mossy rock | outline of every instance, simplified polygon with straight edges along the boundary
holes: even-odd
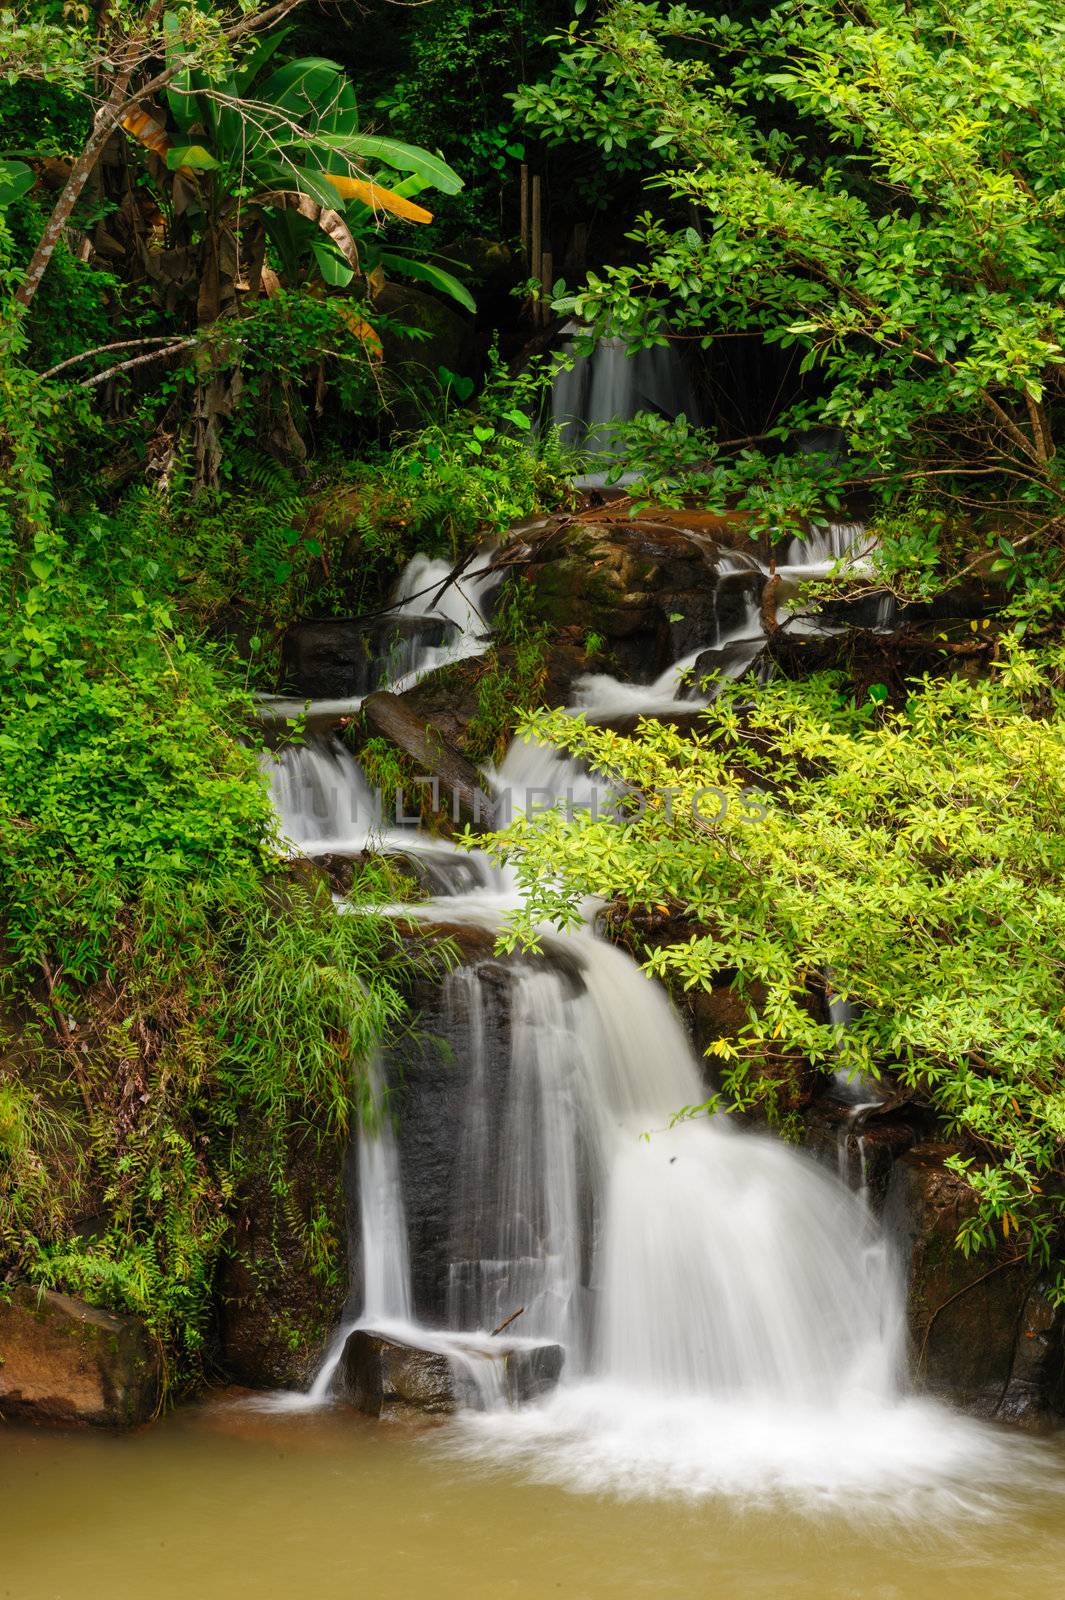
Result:
[[[53,1426],[126,1428],[148,1421],[158,1409],[162,1392],[162,1363],[159,1349],[139,1319],[98,1309],[72,1297],[22,1284],[0,1301],[0,1418]]]
[[[345,1178],[347,1139],[322,1135],[310,1129],[290,1133],[284,1160],[286,1192],[277,1192],[270,1150],[254,1140],[247,1144],[245,1174],[236,1199],[236,1220],[220,1279],[219,1358],[226,1376],[254,1388],[305,1388],[311,1381],[347,1299],[348,1277]],[[313,1228],[321,1245],[324,1233],[333,1247],[333,1259],[325,1272],[309,1247]]]

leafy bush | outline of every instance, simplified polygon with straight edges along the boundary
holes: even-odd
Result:
[[[1065,983],[1060,956],[1065,930],[1065,653],[1058,645],[1039,656],[1014,647],[989,681],[923,681],[900,711],[853,703],[831,675],[756,689],[727,685],[691,740],[665,725],[645,721],[631,740],[557,711],[534,718],[527,731],[590,762],[594,770],[642,797],[619,802],[621,818],[555,811],[516,821],[493,846],[513,861],[528,903],[506,941],[534,940],[537,922],[574,923],[582,896],[597,895],[657,914],[677,913],[702,931],[649,952],[648,969],[688,989],[734,980],[749,1008],[741,1036],[714,1044],[729,1106],[745,1109],[765,1099],[799,1055],[822,1069],[884,1078],[931,1106],[965,1148],[952,1164],[968,1177],[980,1204],[958,1239],[966,1252],[1014,1235],[1033,1260],[1061,1269],[1065,1190]],[[836,993],[854,1003],[854,1021],[845,1027],[827,1020],[826,974]]]
[[[287,1207],[289,1135],[342,1138],[367,1098],[363,1063],[403,1013],[400,987],[413,963],[373,915],[338,917],[326,888],[288,878],[273,846],[274,819],[250,736],[250,703],[224,652],[186,632],[171,594],[192,579],[194,623],[222,577],[196,573],[197,550],[182,547],[182,528],[205,524],[147,494],[116,516],[94,513],[60,520],[46,469],[23,425],[38,410],[48,432],[55,418],[45,387],[12,362],[0,387],[0,437],[9,453],[0,539],[6,582],[0,609],[0,931],[0,1282],[26,1276],[144,1316],[170,1356],[173,1382],[197,1368],[210,1316],[215,1267],[230,1225],[236,1184],[263,1161],[279,1210]],[[335,1270],[320,1226],[305,1239],[309,1272]],[[355,902],[376,900],[379,886],[355,884]],[[17,323],[8,344],[20,350]]]
[[[1011,544],[1020,525],[1058,578],[1063,479],[1054,444],[1062,426],[1063,235],[1059,185],[1065,93],[1057,8],[1045,0],[977,0],[959,10],[938,0],[870,0],[859,9],[811,0],[785,0],[764,17],[616,0],[586,29],[571,25],[552,81],[520,92],[517,105],[549,141],[587,139],[601,152],[629,149],[656,163],[649,189],[659,203],[635,222],[636,259],[605,267],[555,306],[646,346],[676,335],[709,345],[721,335],[755,337],[797,351],[820,392],[786,409],[773,430],[783,440],[812,425],[841,428],[852,456],[839,468],[823,452],[801,485],[806,510],[825,505],[824,491],[859,485],[889,505],[919,486],[957,516],[974,512]],[[702,485],[717,497],[745,493],[775,470],[765,450],[742,449],[735,462],[710,439]]]

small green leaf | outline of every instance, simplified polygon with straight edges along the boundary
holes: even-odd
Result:
[[[166,152],[166,163],[169,170],[174,171],[184,168],[196,171],[209,171],[218,170],[222,164],[203,146],[198,144],[173,146]]]
[[[28,165],[20,161],[0,160],[0,208],[6,207],[31,189],[36,181],[35,173]]]

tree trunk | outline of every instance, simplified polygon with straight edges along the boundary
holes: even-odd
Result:
[[[162,12],[165,0],[153,0],[141,27],[123,52],[124,65],[120,66],[110,94],[95,118],[92,133],[73,165],[27,268],[24,280],[16,293],[16,300],[23,306],[30,306],[73,210],[111,135],[120,125],[139,51],[151,36]]]
[[[27,268],[24,281],[16,293],[18,304],[30,306],[71,214],[109,138],[121,125],[122,115],[136,102],[150,96],[166,85],[181,69],[180,65],[167,67],[131,95],[130,86],[135,70],[163,12],[166,0],[153,0],[140,26],[127,43],[110,95],[96,116],[92,133],[72,168]],[[282,19],[302,4],[304,0],[280,0],[257,15],[246,16],[224,32],[228,43]]]

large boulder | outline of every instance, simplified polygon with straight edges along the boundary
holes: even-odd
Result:
[[[885,1221],[901,1245],[908,1271],[908,1308],[914,1378],[919,1387],[953,1401],[975,1413],[1038,1425],[1060,1408],[1063,1380],[1062,1328],[1029,1261],[1003,1244],[997,1254],[980,1253],[967,1258],[954,1244],[960,1225],[975,1211],[975,1196],[966,1181],[943,1165],[951,1147],[926,1143],[903,1155],[894,1165],[885,1208]]]
[[[428,675],[399,697],[417,717],[433,726],[444,740],[458,750],[465,752],[471,726],[480,709],[482,685],[491,674],[507,675],[515,669],[516,652],[512,646],[496,643],[487,657],[476,657],[452,663]],[[547,641],[543,680],[537,697],[541,705],[560,706],[569,702],[574,681],[581,674],[591,670],[591,663],[581,643],[566,638],[552,638]]]
[[[557,1384],[564,1360],[562,1346],[553,1343],[533,1344],[503,1339],[464,1340],[461,1336],[420,1345],[367,1329],[357,1329],[348,1337],[335,1380],[335,1390],[365,1414],[384,1420],[447,1416],[464,1407],[482,1405],[497,1398],[513,1405],[529,1402]]]
[[[162,1365],[159,1350],[138,1318],[104,1311],[62,1294],[22,1285],[0,1301],[0,1418],[47,1425],[125,1428],[149,1421],[159,1406],[162,1390]]]
[[[752,596],[760,595],[764,579],[752,559],[732,554],[724,563],[719,545],[711,534],[648,520],[591,521],[574,517],[548,527],[534,542],[526,575],[539,610],[555,631],[597,635],[605,641],[605,654],[636,680],[651,679],[701,644],[708,645],[736,630],[748,615]]]
[[[456,630],[446,618],[399,615],[375,620],[347,619],[300,620],[289,628],[282,643],[282,665],[285,684],[293,694],[313,698],[342,698],[364,694],[380,686],[383,674],[395,677],[411,667],[420,646],[438,647],[447,643]]]
[[[408,396],[430,387],[438,387],[440,367],[460,375],[472,372],[478,355],[474,323],[450,302],[408,284],[388,282],[375,292],[370,319],[373,323],[375,311],[385,314],[389,321],[380,327],[386,375],[405,391],[396,402],[401,423],[418,416],[415,404]]]

